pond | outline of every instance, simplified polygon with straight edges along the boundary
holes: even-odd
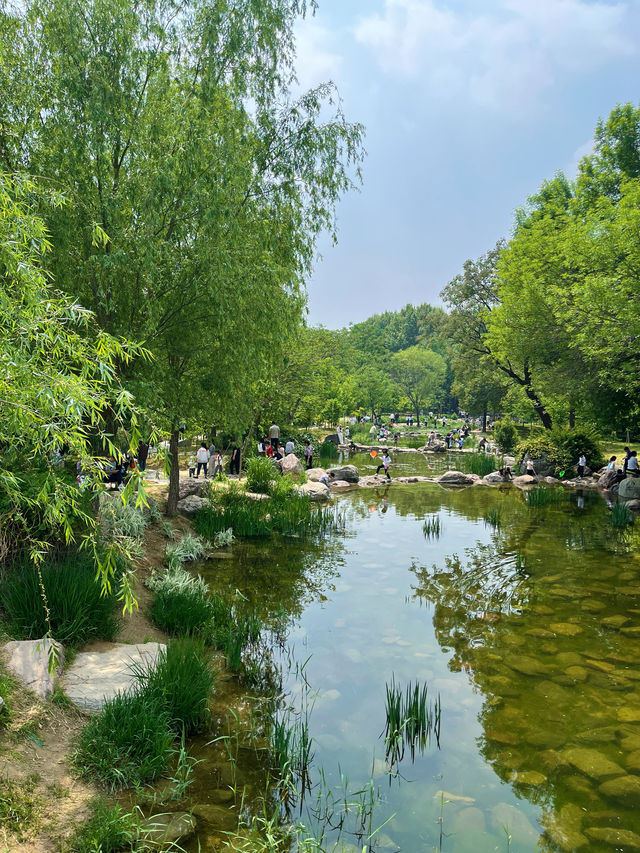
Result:
[[[311,793],[301,807],[305,820],[319,790],[360,789],[372,778],[378,796],[368,831],[381,827],[371,840],[371,849],[452,852],[640,849],[640,558],[636,531],[616,531],[608,522],[606,505],[596,495],[567,492],[560,503],[537,508],[527,506],[522,492],[513,487],[446,490],[432,483],[347,492],[335,504],[342,530],[322,542],[237,543],[231,557],[209,561],[204,573],[213,589],[234,589],[257,605],[268,622],[277,627],[276,657],[284,667],[283,691],[294,708],[307,707],[314,754]],[[267,781],[260,749],[247,749],[230,771],[225,741],[195,745],[199,759],[191,801],[210,808],[210,824],[203,822],[199,842],[203,851],[217,848],[221,837],[216,828],[231,829],[238,813],[220,805],[220,789],[237,786],[244,812],[255,807]],[[400,686],[417,680],[428,685],[430,699],[441,702],[441,734],[390,768],[385,761],[385,690],[392,679]],[[221,687],[220,710],[231,701],[237,723],[247,725],[252,700],[232,680]],[[352,851],[367,843],[347,821],[342,834],[328,835]],[[407,453],[407,465],[430,464]],[[423,531],[425,519],[438,523]]]

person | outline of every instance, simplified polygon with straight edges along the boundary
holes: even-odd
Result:
[[[398,446],[399,438],[399,434],[400,433],[396,432],[394,434],[394,445],[397,449]]]
[[[337,430],[338,442],[340,445],[344,444],[344,437],[342,427],[341,425],[338,425]]]
[[[625,453],[625,457],[623,462],[623,466],[622,471],[626,474],[628,463],[628,461],[631,455],[631,451],[629,447],[625,445],[624,449]]]
[[[272,448],[273,447],[275,451],[278,447],[280,435],[280,428],[272,421],[268,434]]]
[[[391,463],[391,458],[389,454],[388,448],[385,448],[382,463],[377,467],[376,472],[376,476],[381,469],[384,469],[387,479],[391,479],[389,472],[389,467]]]
[[[215,478],[219,474],[223,474],[223,459],[222,454],[218,451],[214,457],[214,469],[212,477]],[[239,451],[235,450],[239,453]]]
[[[631,477],[636,478],[640,476],[640,472],[638,466],[637,453],[638,452],[634,450],[630,452],[629,458],[627,461],[627,465],[626,474]]]
[[[329,475],[325,473],[319,477],[318,482],[320,482],[324,484],[329,488],[330,484]]]
[[[511,468],[509,467],[502,467],[499,472],[503,479],[508,481],[512,479],[512,475]]]
[[[345,437],[347,441],[347,443],[350,439],[350,427],[348,426],[346,426],[345,431]]]
[[[313,448],[309,440],[305,440],[305,444],[304,455],[306,467],[307,471],[313,467],[312,462]]]
[[[202,442],[196,454],[197,470],[195,478],[199,478],[200,471],[203,470],[205,479],[208,479],[208,464],[210,456],[206,443]]]
[[[614,455],[612,456],[611,456],[606,467],[607,472],[608,471],[616,471],[616,461],[617,457]]]
[[[146,470],[146,466],[149,450],[149,442],[140,441],[138,445],[136,454],[137,458],[138,466],[141,472],[143,472]]]
[[[196,456],[192,453],[190,457],[188,462],[189,478],[193,478],[195,476],[196,466]]]
[[[284,449],[281,444],[280,447],[279,445],[275,450],[275,457],[278,461],[279,460],[283,459],[285,455]]]
[[[291,454],[295,452],[295,447],[294,442],[291,438],[286,442],[285,449],[285,454],[287,455]]]
[[[273,446],[269,442],[266,447],[266,449],[265,453],[267,458],[273,458],[275,454],[275,452]]]
[[[235,443],[231,446],[230,469],[230,474],[233,475],[234,473],[239,476],[240,474],[240,450]]]
[[[119,490],[121,484],[123,479],[123,473],[121,464],[116,463],[114,456],[110,455],[106,466],[104,482],[106,484],[115,484],[115,490]]]
[[[577,467],[577,477],[583,477],[584,475],[586,464],[586,457],[583,451],[581,451],[578,462]]]
[[[264,456],[265,454],[265,443],[266,445],[265,439],[259,439],[257,445],[258,455],[260,456]]]
[[[536,475],[532,459],[528,458],[526,461],[526,472],[525,470],[526,475],[532,476],[535,477]]]
[[[214,442],[212,439],[211,443],[208,448],[209,452],[210,459],[215,456],[216,451],[216,447]]]
[[[369,432],[371,440],[375,435],[376,433],[376,428],[375,424],[372,424],[370,429]]]

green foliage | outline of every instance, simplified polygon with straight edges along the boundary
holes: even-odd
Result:
[[[4,833],[14,836],[20,841],[38,829],[41,820],[42,804],[35,793],[35,779],[31,777],[24,782],[17,782],[5,777],[0,777],[0,789],[2,793],[0,797],[0,830]]]
[[[139,826],[138,811],[128,812],[117,805],[111,805],[101,798],[90,802],[91,816],[86,822],[76,829],[64,848],[65,853],[117,853],[128,848],[132,849],[138,836]]]
[[[270,494],[273,480],[275,480],[278,473],[272,460],[267,457],[256,457],[251,459],[247,467],[246,474],[247,480],[246,484],[249,491],[255,492],[261,494]]]
[[[634,523],[634,516],[632,512],[625,503],[615,503],[612,507],[609,516],[609,523],[615,528],[624,528]]]
[[[211,667],[210,659],[203,642],[190,639],[172,640],[165,649],[159,652],[155,665],[150,669],[141,667],[136,670],[141,690],[166,712],[171,730],[177,736],[182,732],[190,734],[202,729],[209,719],[209,711],[208,702],[215,683],[215,674]]]
[[[169,727],[171,722],[168,713],[153,694],[142,692],[117,694],[113,699],[107,700],[102,711],[91,718],[81,733],[72,759],[75,766],[83,778],[93,780],[110,790],[143,784],[156,778],[164,771],[170,758],[173,738]]]
[[[432,516],[424,521],[422,530],[425,538],[429,541],[434,540],[439,540],[442,528],[441,522],[439,516]]]
[[[199,576],[195,578],[178,565],[169,567],[165,572],[153,572],[146,585],[154,592],[154,599],[150,609],[150,618],[160,629],[173,636],[190,636],[206,631],[212,616],[212,608],[208,593],[208,587],[205,581]]]
[[[537,486],[526,492],[525,499],[528,506],[536,508],[549,505],[555,505],[562,503],[566,500],[566,496],[562,488],[550,488],[543,486]]]
[[[165,559],[170,569],[179,568],[183,563],[201,559],[207,555],[207,546],[200,538],[188,532],[177,544],[168,544],[165,551]]]
[[[162,524],[161,531],[167,538],[173,541],[177,535],[177,531],[169,521],[164,521]]]
[[[135,539],[141,538],[150,520],[150,515],[145,512],[145,508],[123,503],[120,496],[115,497],[104,494],[101,498],[100,505],[100,520],[104,531],[112,537],[127,537]]]
[[[263,629],[262,622],[253,610],[239,607],[238,602],[220,595],[214,595],[212,599],[213,613],[213,620],[211,634],[211,641],[215,647],[225,653],[229,669],[234,672],[241,671],[243,664],[243,656],[248,647],[257,646]]]
[[[466,465],[468,472],[483,477],[496,470],[496,460],[494,456],[481,452],[474,452],[465,455]]]
[[[112,594],[103,595],[96,579],[96,567],[88,554],[73,552],[38,566],[29,561],[16,564],[0,577],[0,606],[9,630],[17,639],[39,639],[50,631],[54,639],[68,646],[77,647],[92,639],[112,640],[117,632],[118,624],[115,612],[116,599]]]
[[[502,513],[500,508],[494,508],[486,513],[483,517],[484,520],[487,525],[496,529],[499,529],[502,525]]]
[[[437,353],[420,346],[414,346],[394,354],[391,360],[391,377],[401,390],[408,398],[416,414],[417,421],[419,425],[421,410],[435,401],[438,395],[442,390],[446,372],[446,364],[443,358]]]
[[[318,452],[320,460],[324,462],[335,460],[338,458],[339,452],[336,445],[331,440],[326,439],[319,445]]]
[[[434,703],[428,702],[428,685],[409,682],[404,691],[394,680],[386,685],[386,700],[385,704],[386,716],[385,736],[386,748],[386,760],[393,766],[403,759],[406,745],[409,748],[413,760],[417,748],[421,754],[433,734],[439,745],[441,724],[441,704],[439,694]]]
[[[569,470],[577,463],[580,453],[584,452],[587,458],[587,465],[597,471],[604,463],[600,440],[594,430],[590,429],[577,430],[554,428],[541,434],[523,439],[516,447],[516,456],[521,461],[527,453],[533,459],[547,457],[555,466],[557,471]]]
[[[502,420],[494,423],[494,437],[496,442],[503,453],[510,454],[515,449],[518,438],[518,434],[515,426],[511,420]]]

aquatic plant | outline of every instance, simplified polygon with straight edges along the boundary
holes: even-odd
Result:
[[[211,603],[206,593],[196,586],[186,586],[182,588],[172,588],[168,586],[161,586],[155,590],[154,600],[149,611],[150,616],[155,625],[170,635],[175,636],[192,636],[206,631],[210,624],[213,612]]]
[[[202,539],[188,532],[177,544],[173,544],[167,545],[165,552],[165,560],[170,568],[174,568],[185,562],[201,559],[207,555],[207,547]]]
[[[484,515],[483,519],[485,523],[489,526],[496,528],[500,528],[501,524],[502,512],[500,508],[494,508],[489,511]]]
[[[441,522],[439,516],[432,516],[424,521],[422,529],[424,537],[429,541],[433,539],[435,540],[439,539],[441,532]]]
[[[465,455],[467,472],[483,477],[495,470],[497,465],[495,456],[481,452],[474,452]]]
[[[229,526],[226,530],[222,530],[216,534],[213,540],[213,545],[216,549],[230,546],[234,540],[233,528]]]
[[[177,736],[181,731],[189,734],[201,729],[208,720],[209,716],[208,701],[214,687],[216,675],[211,666],[210,656],[207,652],[202,641],[190,639],[171,640],[165,649],[160,649],[153,668],[137,666],[133,670],[138,680],[141,691],[166,713],[170,730]]]
[[[441,713],[440,695],[433,704],[428,701],[428,685],[409,682],[404,692],[392,677],[391,683],[386,685],[386,725],[384,733],[386,745],[386,760],[392,768],[403,758],[407,745],[414,760],[416,748],[422,753],[433,734],[439,747],[440,741]]]
[[[262,456],[264,457],[255,457],[250,460],[247,466],[246,473],[246,486],[249,491],[264,494],[270,494],[272,482],[279,473],[275,467],[275,465],[271,458]]]
[[[324,440],[318,447],[318,456],[323,461],[327,461],[337,459],[339,454],[337,446],[331,440]]]
[[[10,632],[16,639],[39,639],[47,633],[50,626],[53,637],[64,645],[78,647],[93,638],[112,640],[119,629],[115,611],[116,599],[112,594],[102,595],[100,584],[96,582],[96,567],[89,554],[72,552],[40,566],[40,578],[36,566],[28,560],[21,561],[5,572],[0,579],[0,609]],[[49,620],[43,599],[42,588],[45,594]]]
[[[615,503],[612,507],[609,516],[609,523],[616,528],[623,528],[634,523],[634,517],[632,512],[625,503]]]
[[[565,501],[565,492],[560,488],[551,488],[543,486],[537,486],[526,492],[525,500],[527,505],[531,507],[540,507],[548,505],[556,505]]]
[[[102,798],[98,798],[89,804],[91,815],[89,819],[75,830],[70,839],[66,842],[65,849],[69,853],[116,853],[123,850],[132,849],[139,834],[140,814],[137,808],[129,812],[117,805],[112,805]]]
[[[154,695],[141,691],[137,693],[121,693],[106,701],[102,712],[92,717],[80,734],[72,761],[81,776],[97,782],[110,790],[143,784],[156,778],[166,769],[170,758],[173,736],[169,728],[170,720],[167,711]]]
[[[243,667],[243,656],[248,647],[255,646],[259,643],[264,626],[262,622],[255,612],[249,608],[243,611],[239,606],[237,601],[230,600],[220,595],[214,594],[210,600],[212,611],[212,619],[209,631],[209,641],[218,649],[224,652],[227,660],[227,665],[232,672],[239,672]]]

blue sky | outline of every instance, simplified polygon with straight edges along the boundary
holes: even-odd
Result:
[[[322,256],[309,283],[309,322],[334,329],[410,302],[438,302],[438,292],[460,269],[466,258],[479,256],[510,231],[514,209],[558,168],[574,175],[578,159],[589,150],[596,121],[619,102],[640,103],[640,0],[481,0],[319,0],[319,11],[298,26],[298,76],[304,88],[330,78],[338,84],[347,118],[364,123],[367,129],[364,182],[360,193],[348,196],[339,204],[339,246],[322,239],[319,248]]]

